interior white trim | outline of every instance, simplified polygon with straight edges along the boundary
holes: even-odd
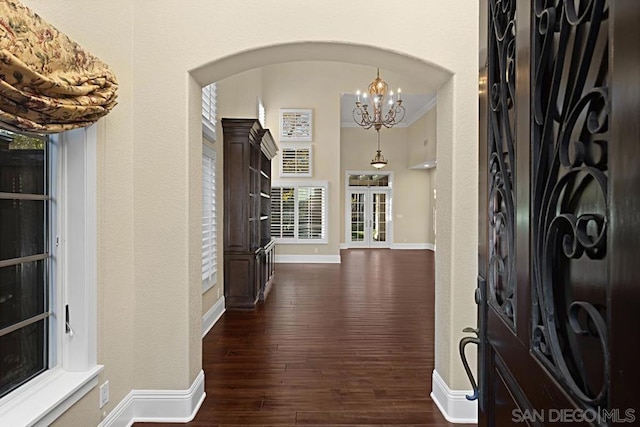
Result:
[[[223,296],[218,299],[218,300],[205,314],[202,318],[202,337],[203,339],[215,324],[219,320],[226,310],[225,307],[225,297]]]
[[[431,250],[436,250],[434,244],[428,243],[391,243],[391,249],[398,250],[422,250],[426,249]]]
[[[48,426],[64,412],[72,406],[98,384],[98,375],[103,369],[103,365],[98,365],[86,372],[71,372],[60,369],[43,375],[42,381],[36,386],[31,387],[18,395],[0,411],[0,418],[4,426],[30,426],[43,427]]]
[[[477,400],[473,401],[466,400],[466,395],[473,395],[473,390],[451,390],[434,368],[432,376],[432,391],[430,396],[433,400],[447,421],[454,423],[464,423],[477,424],[478,420],[478,413]]]
[[[393,186],[394,182],[394,172],[389,170],[385,171],[346,170],[344,174],[344,225],[344,243],[341,243],[340,249],[363,248],[392,248],[394,236],[394,232],[395,224],[393,220],[394,198]],[[351,242],[351,196],[352,192],[361,192],[368,193],[376,191],[387,192],[388,197],[387,228],[387,240],[380,245],[365,241],[361,242]],[[373,187],[355,186],[349,186],[349,179],[350,175],[373,175],[371,174],[384,175],[388,175],[388,186]],[[365,202],[370,206],[366,210],[371,208],[369,203]],[[367,215],[372,215],[370,211]],[[366,196],[367,200],[369,196]]]
[[[96,250],[97,246],[96,167],[97,124],[88,127],[69,131],[51,136],[51,168],[52,196],[56,202],[51,216],[52,246],[51,274],[53,279],[50,307],[52,311],[49,344],[49,369],[0,399],[0,424],[5,425],[45,426],[50,424],[65,411],[97,385],[102,366],[97,364],[97,311]],[[73,330],[73,335],[64,332],[64,306],[69,305],[69,323]]]
[[[271,195],[273,204],[273,192],[274,188],[293,188],[295,205],[294,210],[294,238],[285,238],[277,237],[272,231],[272,237],[277,244],[316,245],[328,243],[329,217],[329,182],[325,180],[307,180],[299,179],[295,180],[291,179],[286,179],[282,180],[272,180],[271,185]],[[299,196],[301,188],[309,188],[311,187],[318,187],[323,189],[322,202],[323,200],[322,219],[322,238],[315,238],[309,239],[299,238],[299,217],[300,213],[299,204]]]
[[[275,263],[337,263],[341,263],[341,255],[282,255],[276,254],[275,259]]]
[[[204,389],[204,372],[201,370],[188,390],[132,390],[109,414],[97,427],[129,427],[135,422],[150,422],[185,423],[193,420],[206,396]]]

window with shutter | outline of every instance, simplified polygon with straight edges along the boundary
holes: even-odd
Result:
[[[281,147],[280,160],[280,177],[312,177],[312,151],[311,144],[305,144],[307,145],[285,146]]]
[[[295,238],[295,189],[292,187],[272,187],[271,192],[271,236],[275,239],[291,239]]]
[[[325,214],[325,187],[298,187],[298,238],[307,240],[323,240],[325,237],[325,226],[324,222]]]
[[[327,182],[304,182],[282,185],[275,181],[272,185],[271,198],[271,235],[279,243],[326,243]]]
[[[203,292],[205,292],[216,284],[217,278],[217,223],[216,200],[216,155],[215,151],[204,145],[203,150],[203,163],[202,167],[203,179],[203,205],[202,228],[202,270]]]
[[[213,83],[202,88],[202,112],[203,134],[206,138],[214,142],[216,141],[216,132],[217,110],[217,83]]]

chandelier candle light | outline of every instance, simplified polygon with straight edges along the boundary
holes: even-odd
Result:
[[[397,89],[397,97],[394,101],[394,95],[393,91],[388,91],[388,84],[380,78],[378,69],[376,78],[368,87],[368,93],[362,93],[358,90],[356,93],[357,98],[356,103],[356,107],[353,111],[353,115],[354,121],[365,129],[375,128],[377,132],[383,127],[390,128],[404,119],[405,109],[402,105],[401,90]],[[370,96],[373,108],[372,112],[369,111],[368,99]],[[383,108],[386,102],[390,106],[385,114]],[[386,100],[388,94],[389,99]]]
[[[366,129],[374,128],[377,133],[377,137],[378,147],[376,156],[371,160],[371,165],[377,169],[383,168],[388,162],[381,153],[380,142],[380,130],[383,126],[386,128],[390,128],[403,120],[405,113],[405,109],[402,104],[401,93],[401,88],[397,89],[397,97],[394,101],[394,95],[393,91],[388,91],[388,84],[380,78],[378,67],[376,79],[368,86],[368,93],[362,94],[362,101],[360,90],[356,92],[357,99],[353,114],[354,121],[360,126]],[[368,97],[370,97],[373,108],[372,112],[369,111]],[[388,103],[389,107],[385,114],[384,107]]]

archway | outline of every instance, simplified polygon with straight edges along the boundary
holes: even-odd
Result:
[[[190,128],[197,129],[200,121],[199,93],[202,86],[251,69],[287,62],[310,61],[331,61],[375,67],[381,64],[396,72],[419,78],[438,93],[438,145],[443,147],[442,153],[443,157],[437,166],[446,172],[438,180],[438,213],[444,217],[439,218],[438,249],[436,256],[436,321],[443,326],[436,331],[436,370],[443,371],[449,382],[461,383],[462,374],[458,379],[452,380],[456,375],[458,361],[456,352],[457,336],[463,325],[475,325],[475,313],[472,298],[473,281],[454,288],[453,265],[457,258],[466,258],[456,254],[453,222],[455,158],[454,152],[456,120],[455,96],[456,76],[450,71],[421,59],[397,52],[364,45],[329,42],[299,42],[261,47],[240,52],[205,64],[192,70],[189,92],[194,99],[189,102],[189,118]],[[468,301],[457,303],[461,313],[453,312],[452,304],[458,295],[468,296]],[[191,146],[197,146],[199,134],[189,138]],[[476,245],[470,242],[473,252]]]

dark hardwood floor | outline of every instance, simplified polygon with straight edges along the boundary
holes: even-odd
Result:
[[[205,338],[203,344],[203,362],[206,379],[206,399],[196,417],[188,426],[263,425],[350,425],[454,426],[444,419],[430,398],[434,343],[434,255],[431,251],[342,250],[342,264],[277,264],[275,285],[266,302],[254,312],[226,312]],[[139,423],[135,426],[159,426]]]

